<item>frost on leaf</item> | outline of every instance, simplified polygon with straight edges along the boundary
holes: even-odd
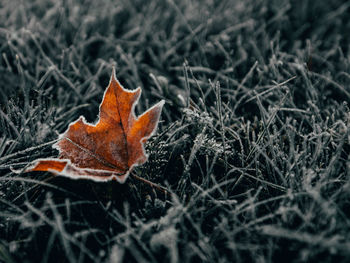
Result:
[[[116,78],[113,70],[109,85],[106,90],[101,104],[100,105],[99,118],[96,124],[91,124],[86,122],[85,118],[81,116],[78,120],[70,124],[68,128],[64,133],[60,135],[59,140],[53,147],[59,150],[59,158],[55,159],[39,159],[34,165],[25,171],[48,171],[54,174],[60,175],[76,179],[91,179],[97,181],[103,181],[116,180],[121,183],[125,182],[126,178],[133,167],[144,163],[148,160],[144,148],[144,144],[149,137],[153,134],[156,129],[164,102],[162,101],[152,107],[138,117],[135,116],[134,110],[141,93],[141,87],[134,90],[127,90],[123,88]]]

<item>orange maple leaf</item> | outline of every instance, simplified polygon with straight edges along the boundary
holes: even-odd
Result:
[[[135,90],[128,90],[123,88],[116,78],[114,68],[113,70],[109,85],[106,90],[101,104],[100,105],[99,118],[96,124],[87,123],[83,115],[76,121],[70,124],[67,130],[59,136],[60,141],[52,146],[59,150],[59,158],[55,159],[40,159],[31,167],[25,171],[48,171],[54,174],[69,177],[75,179],[90,179],[96,181],[103,182],[111,180],[116,180],[121,183],[125,181],[133,167],[143,164],[147,161],[147,155],[144,149],[144,144],[149,137],[153,134],[156,129],[164,102],[163,100],[152,107],[138,117],[135,116],[134,110],[141,93],[140,87]]]

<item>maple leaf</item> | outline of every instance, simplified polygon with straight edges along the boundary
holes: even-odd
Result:
[[[152,107],[138,117],[135,116],[134,109],[142,92],[140,87],[135,90],[130,90],[124,89],[115,77],[115,70],[113,69],[109,85],[106,90],[101,104],[99,110],[99,118],[96,124],[87,123],[83,115],[76,121],[70,124],[67,130],[59,136],[59,141],[52,146],[59,150],[59,158],[55,159],[40,159],[31,167],[26,170],[26,172],[35,171],[48,171],[54,174],[69,177],[75,179],[89,179],[102,182],[112,180],[116,180],[121,183],[125,181],[133,167],[143,164],[147,161],[147,156],[144,149],[144,144],[149,137],[153,134],[156,129],[164,102],[164,99]]]

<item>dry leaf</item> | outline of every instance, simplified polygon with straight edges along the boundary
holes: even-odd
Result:
[[[27,172],[32,171],[48,171],[55,174],[77,179],[90,179],[101,182],[112,180],[116,180],[121,183],[125,181],[132,168],[147,162],[147,156],[144,149],[144,144],[149,137],[154,133],[158,123],[164,101],[161,101],[138,117],[135,117],[134,109],[141,94],[141,87],[134,90],[127,90],[123,88],[116,78],[113,70],[109,85],[104,94],[102,102],[100,106],[99,119],[96,124],[88,124],[82,115],[77,121],[70,124],[66,132],[60,135],[60,141],[52,146],[59,150],[59,159],[45,159],[37,160],[33,167],[26,170]]]

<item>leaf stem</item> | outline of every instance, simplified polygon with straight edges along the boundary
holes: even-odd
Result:
[[[155,189],[167,196],[171,196],[171,192],[170,192],[165,188],[144,178],[137,176],[139,175],[133,174],[131,172],[130,176],[131,176],[135,179],[150,186]]]

